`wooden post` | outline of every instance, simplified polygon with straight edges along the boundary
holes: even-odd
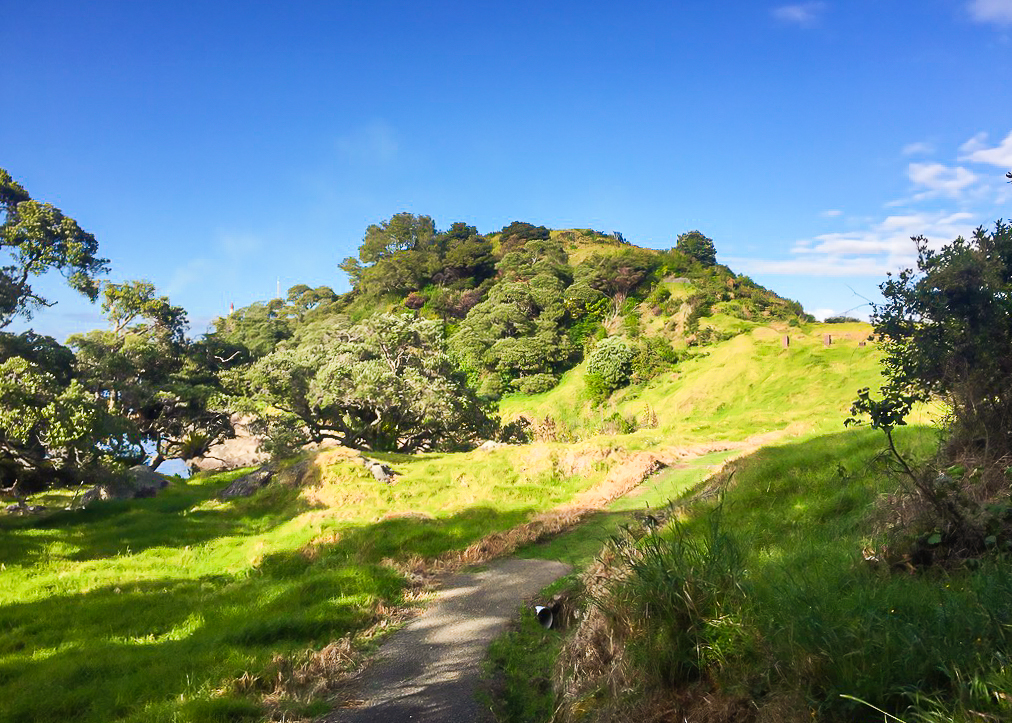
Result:
[[[823,343],[825,347],[829,347],[832,343],[832,339],[831,334],[825,334],[823,339]]]
[[[782,348],[787,349],[789,348],[790,343],[790,339],[789,335],[784,335],[782,338]]]

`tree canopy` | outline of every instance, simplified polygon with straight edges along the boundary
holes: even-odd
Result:
[[[991,459],[1012,452],[1012,228],[1000,220],[991,232],[979,227],[970,239],[960,237],[935,252],[924,237],[915,238],[918,254],[916,271],[909,269],[887,279],[880,287],[886,302],[875,307],[872,319],[877,334],[882,336],[885,353],[884,367],[888,382],[885,391],[893,399],[943,397],[952,408],[951,442],[958,447],[978,449]]]
[[[488,410],[478,399],[447,356],[441,323],[406,315],[380,314],[356,324],[341,316],[331,320],[316,341],[276,350],[247,367],[222,373],[237,408],[256,416],[256,427],[267,435],[270,451],[280,455],[307,443],[333,439],[347,446],[364,449],[407,452],[432,449],[454,448],[491,433],[495,427]]]
[[[210,407],[210,400],[219,390],[217,379],[202,349],[186,339],[187,316],[183,309],[170,303],[167,297],[158,296],[151,282],[132,281],[121,284],[105,284],[103,308],[111,328],[72,336],[69,342],[76,350],[81,379],[86,388],[112,412],[130,421],[141,438],[155,447],[151,465],[155,469],[165,458],[189,458],[203,454],[211,445],[233,434],[228,412]]]
[[[51,204],[32,199],[26,190],[0,167],[0,253],[6,254],[6,263],[0,267],[0,329],[5,328],[18,316],[30,318],[34,310],[51,304],[33,288],[30,282],[33,278],[52,270],[62,273],[71,287],[93,300],[97,299],[98,289],[97,277],[108,269],[107,260],[97,256],[98,244],[93,235],[82,230],[77,222]]]
[[[705,267],[715,266],[716,262],[716,253],[713,241],[697,230],[691,231],[678,235],[675,246],[676,250],[697,261]]]

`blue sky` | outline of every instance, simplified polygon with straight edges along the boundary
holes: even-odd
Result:
[[[915,233],[941,243],[1008,215],[1012,191],[1003,174],[1012,167],[1012,0],[861,0],[788,4],[756,2],[412,2],[246,3],[46,2],[7,4],[0,23],[6,66],[0,103],[0,164],[40,200],[52,201],[97,236],[116,280],[147,278],[190,312],[192,332],[199,333],[232,302],[239,307],[297,283],[348,288],[336,264],[356,251],[366,227],[401,211],[430,214],[441,228],[461,219],[489,233],[514,220],[621,232],[634,244],[669,248],[678,233],[697,228],[715,240],[719,260],[821,314],[846,311],[874,297],[885,272],[911,263]],[[42,285],[59,303],[30,324],[57,337],[102,324],[98,311],[49,278]]]

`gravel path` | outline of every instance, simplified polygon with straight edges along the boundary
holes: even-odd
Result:
[[[518,606],[549,584],[569,572],[571,567],[561,562],[532,559],[505,559],[477,572],[459,574],[447,580],[433,604],[383,645],[373,663],[361,677],[358,697],[364,701],[361,706],[333,711],[323,723],[398,723],[402,721],[420,722],[469,723],[492,720],[491,714],[475,699],[481,665],[489,645],[504,629]]]

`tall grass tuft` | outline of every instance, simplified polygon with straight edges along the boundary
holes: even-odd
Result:
[[[697,679],[706,667],[720,664],[735,653],[743,641],[739,617],[744,597],[742,585],[743,557],[738,543],[722,526],[722,507],[718,506],[708,514],[708,524],[704,536],[694,536],[676,519],[666,528],[649,524],[641,540],[629,529],[612,541],[620,568],[624,573],[608,586],[603,603],[624,629],[635,632],[630,649],[633,658],[661,684],[668,685]]]

